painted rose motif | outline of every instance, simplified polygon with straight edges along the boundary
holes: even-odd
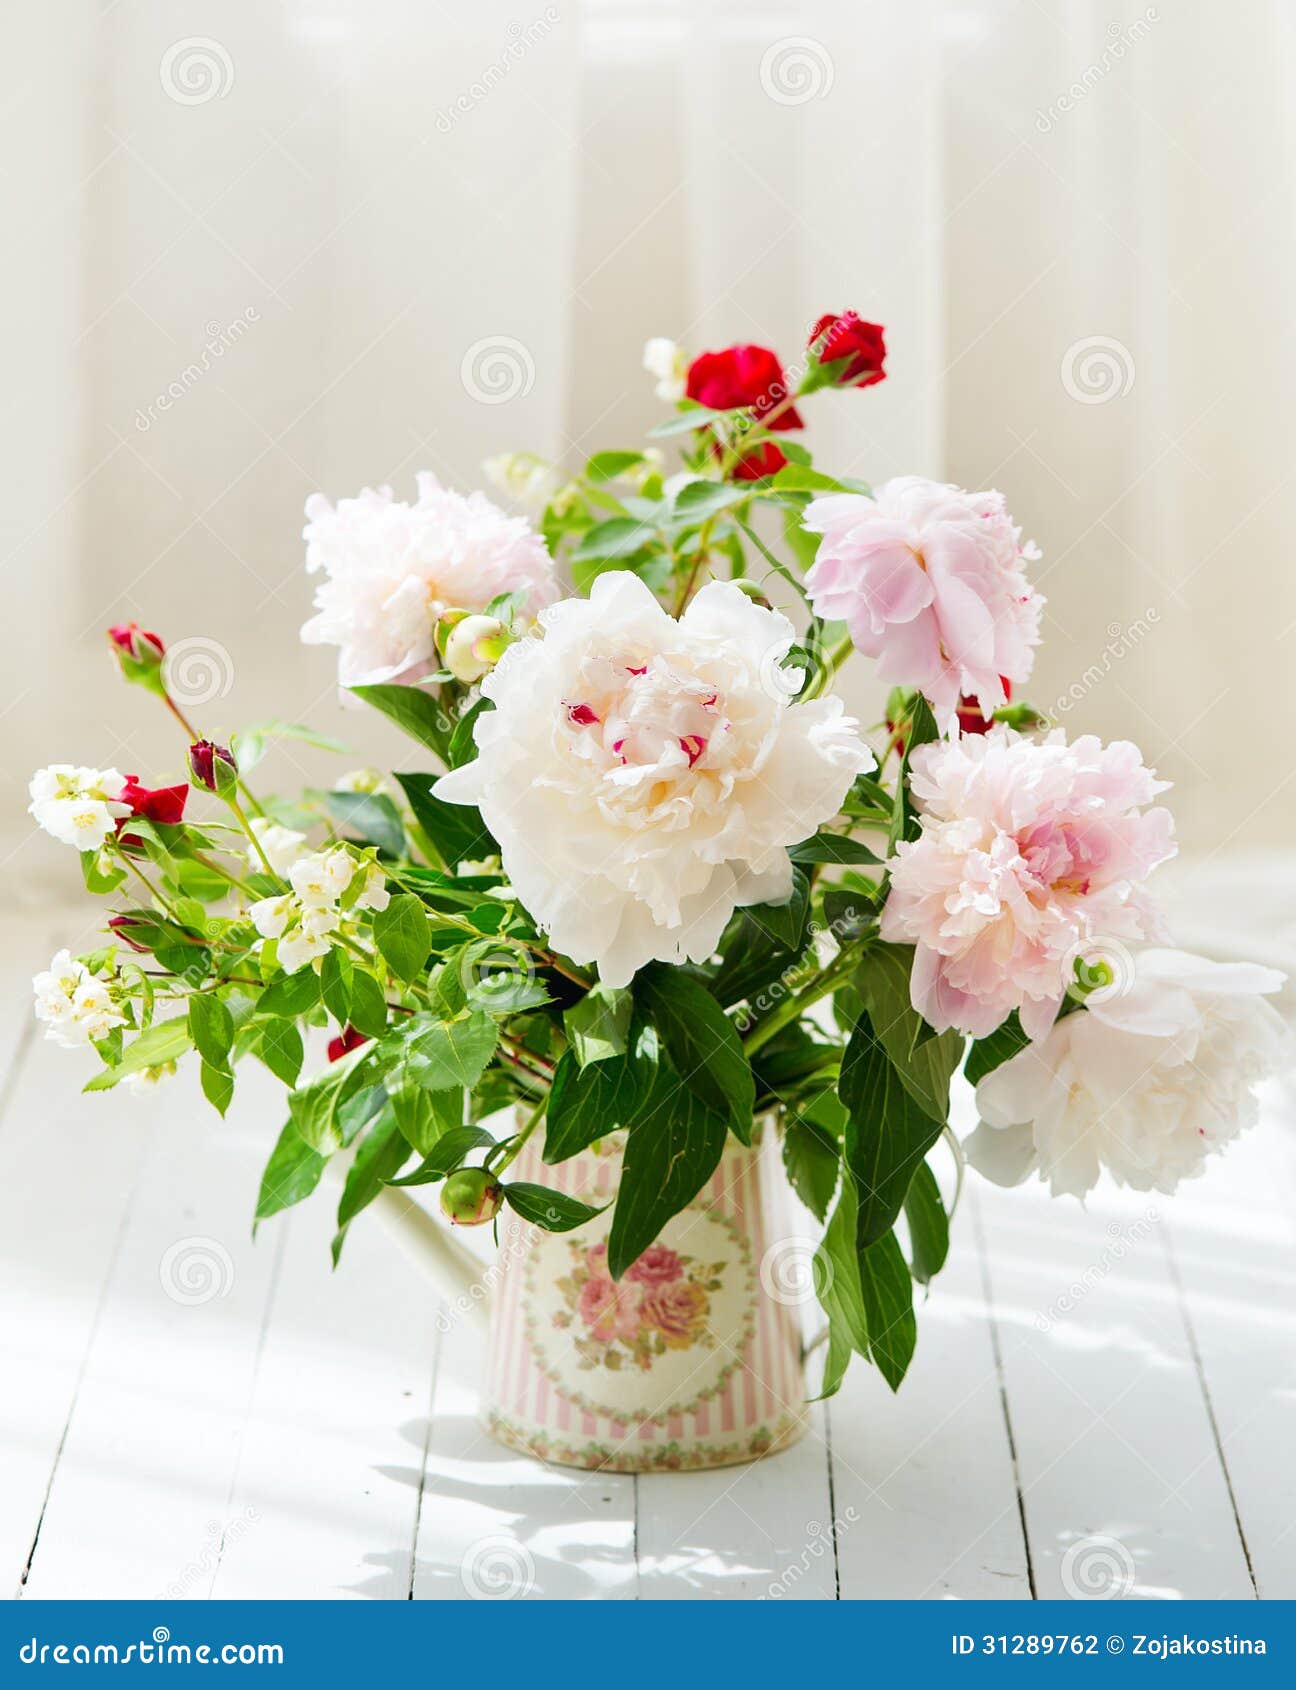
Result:
[[[709,1325],[710,1295],[721,1288],[724,1263],[700,1263],[659,1243],[650,1246],[617,1283],[608,1272],[606,1242],[588,1247],[569,1239],[573,1270],[557,1282],[566,1307],[554,1317],[555,1326],[573,1329],[573,1345],[582,1369],[601,1367],[617,1370],[630,1363],[647,1372],[657,1357],[696,1346],[712,1348],[715,1341]]]

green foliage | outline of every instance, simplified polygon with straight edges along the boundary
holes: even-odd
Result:
[[[385,961],[399,979],[410,982],[418,978],[431,951],[431,938],[427,914],[421,900],[414,893],[400,893],[391,898],[386,908],[375,916],[373,924],[374,943]]]
[[[909,985],[914,956],[913,949],[875,941],[866,948],[854,978],[857,989],[868,1011],[871,1025],[907,1091],[933,1120],[943,1124],[948,1117],[950,1079],[962,1056],[964,1040],[953,1030],[937,1036],[912,1006]]]
[[[613,1278],[618,1280],[658,1236],[665,1224],[694,1198],[718,1165],[727,1137],[727,1115],[709,1106],[663,1061],[658,1067],[653,1088],[632,1114],[608,1243],[608,1267]]]
[[[974,1085],[1025,1048],[1030,1041],[1022,1029],[1015,1010],[994,1032],[983,1039],[972,1042],[964,1070],[967,1080]]]
[[[536,1184],[514,1182],[503,1186],[505,1201],[525,1220],[550,1232],[567,1232],[587,1222],[604,1211],[600,1208],[587,1204],[574,1197]]]
[[[852,1033],[842,1061],[838,1092],[848,1116],[845,1133],[845,1156],[858,1192],[858,1241],[861,1247],[874,1243],[889,1231],[900,1211],[913,1174],[943,1129],[904,1085],[867,1015],[862,1014]]]
[[[731,1130],[745,1143],[750,1142],[755,1092],[750,1063],[734,1025],[704,986],[681,970],[656,963],[639,972],[634,991],[656,1028],[681,1083],[711,1110],[727,1120]]]

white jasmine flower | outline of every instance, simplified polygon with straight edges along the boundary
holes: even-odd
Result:
[[[68,1048],[84,1046],[107,1035],[114,1027],[126,1024],[126,1017],[119,1012],[109,982],[95,975],[64,948],[53,957],[49,968],[33,977],[36,1017],[46,1024],[46,1037]]]
[[[170,1082],[177,1074],[177,1064],[171,1060],[160,1064],[142,1069],[125,1076],[124,1082],[130,1090],[138,1094],[148,1094],[156,1090],[159,1086]]]
[[[249,915],[257,932],[265,939],[278,939],[284,934],[296,908],[294,899],[288,894],[262,899],[250,907]]]
[[[304,906],[300,908],[298,925],[302,933],[313,939],[324,938],[336,931],[341,923],[340,911],[334,906]]]
[[[667,337],[651,337],[644,346],[643,368],[657,379],[655,393],[658,398],[668,402],[677,402],[685,397],[689,363],[688,354],[676,343]]]
[[[557,473],[550,464],[530,453],[508,453],[495,456],[485,461],[482,467],[488,478],[499,490],[517,502],[534,509],[543,508],[558,485]]]
[[[303,907],[318,908],[334,904],[350,883],[355,865],[345,849],[335,849],[324,853],[313,853],[297,860],[288,871],[289,882]]]
[[[388,907],[390,896],[386,888],[386,874],[378,863],[370,863],[366,870],[362,889],[354,904],[355,909],[369,909],[379,913]]]
[[[285,877],[289,869],[306,851],[306,835],[276,823],[265,817],[252,817],[250,827],[274,873]],[[265,865],[255,845],[249,845],[247,853],[248,864],[255,870],[263,870]]]
[[[293,930],[278,942],[277,955],[280,964],[288,974],[294,974],[312,962],[326,955],[330,947],[328,935],[309,932],[304,926]]]
[[[443,488],[427,473],[418,476],[418,498],[411,504],[396,501],[390,488],[369,489],[334,506],[316,494],[306,502],[307,569],[325,573],[314,597],[318,613],[302,629],[303,641],[340,646],[339,679],[343,687],[391,681],[412,681],[436,667],[434,629],[447,610],[481,611],[500,594],[516,593],[527,616],[557,598],[556,576],[545,545],[522,518],[507,515],[478,492],[465,496]]]
[[[131,814],[131,805],[120,801],[126,785],[125,778],[115,769],[100,770],[74,765],[51,765],[36,772],[29,783],[30,811],[40,826],[58,840],[82,851],[96,850],[114,833],[117,819]]]
[[[1275,970],[1245,963],[1220,964],[1182,951],[1152,948],[1134,957],[1131,977],[1095,992],[1084,1009],[1060,1019],[1045,1039],[1028,1047],[985,1077],[976,1088],[981,1123],[965,1144],[971,1164],[998,1184],[1015,1185],[1036,1170],[1056,1194],[1086,1195],[1104,1168],[1123,1186],[1171,1194],[1182,1179],[1199,1175],[1208,1155],[1255,1122],[1259,1110],[1252,1087],[1292,1059],[1292,1036],[1263,995],[1279,990],[1285,977]]]
[[[360,793],[370,795],[390,795],[392,789],[379,770],[372,768],[363,768],[350,771],[339,777],[334,783],[333,791]]]
[[[612,571],[595,580],[589,599],[571,599],[541,614],[545,637],[514,643],[481,686],[496,707],[474,724],[478,759],[439,779],[434,790],[445,801],[476,804],[500,844],[504,872],[555,948],[582,963],[596,962],[605,984],[623,986],[645,962],[709,958],[735,906],[790,898],[794,881],[787,849],[836,813],[856,774],[875,765],[839,698],[793,703],[781,665],[796,636],[787,618],[758,606],[729,582],[702,588],[678,622],[668,615],[637,576]]]

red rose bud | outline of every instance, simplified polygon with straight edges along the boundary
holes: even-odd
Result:
[[[809,350],[813,363],[801,391],[824,385],[868,387],[885,379],[884,363],[886,352],[883,326],[864,321],[853,310],[838,314],[825,314],[814,326],[809,339]]]
[[[123,943],[136,952],[144,953],[151,949],[151,944],[145,941],[145,936],[156,932],[156,922],[148,918],[130,914],[121,914],[110,918],[107,924],[110,931]]]
[[[732,479],[742,481],[752,481],[772,476],[788,462],[785,455],[773,442],[766,441],[759,444],[740,459],[728,472]]]
[[[165,652],[164,644],[157,634],[143,629],[134,622],[110,626],[107,632],[122,674],[127,681],[144,686],[165,697],[165,686],[162,675],[162,664]]]
[[[339,1035],[329,1040],[327,1046],[327,1056],[330,1063],[337,1061],[369,1041],[368,1037],[349,1025]]]
[[[189,788],[187,783],[160,789],[150,789],[142,786],[134,775],[128,775],[121,796],[121,801],[130,804],[133,814],[166,825],[176,825],[182,821]]]
[[[442,1188],[440,1204],[443,1213],[454,1225],[477,1226],[493,1220],[503,1204],[503,1188],[484,1168],[464,1168],[450,1174]]]
[[[222,797],[230,795],[235,791],[237,783],[237,764],[231,751],[208,740],[200,740],[191,745],[189,753],[189,766],[193,783],[204,790]]]
[[[761,421],[790,397],[790,391],[780,360],[772,350],[754,345],[737,345],[718,352],[700,354],[687,371],[686,396],[714,410],[752,409]],[[800,428],[804,424],[793,406],[771,419],[767,426],[774,431]]]
[[[957,707],[957,718],[961,734],[985,734],[994,724],[994,718],[984,716],[977,700],[972,695],[962,694]],[[1006,699],[1011,700],[1011,683],[1006,677],[1000,677]]]

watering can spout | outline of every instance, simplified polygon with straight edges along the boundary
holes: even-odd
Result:
[[[405,1192],[387,1185],[380,1192],[373,1205],[390,1234],[399,1242],[411,1260],[426,1272],[438,1293],[455,1312],[482,1323],[487,1314],[489,1277],[481,1262],[428,1212]]]

